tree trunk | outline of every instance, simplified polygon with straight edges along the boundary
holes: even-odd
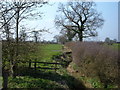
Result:
[[[13,78],[17,77],[16,76],[16,71],[15,73],[16,69],[17,65],[16,67],[17,63],[16,64],[17,59],[18,55],[18,51],[19,39],[18,34],[19,22],[19,8],[17,8],[16,21],[16,50],[15,51],[16,55],[15,53],[16,59],[16,61],[15,59],[12,63],[12,65],[11,69]]]
[[[35,43],[37,43],[37,36],[35,36]]]
[[[14,78],[16,78],[16,65],[11,65],[11,76]]]
[[[72,41],[73,36],[72,35],[70,31],[71,30],[67,30],[67,33],[68,41]]]
[[[8,77],[9,73],[7,69],[6,71],[3,66],[2,69],[2,73],[3,81],[2,85],[4,89],[8,88]]]
[[[17,48],[16,52],[16,56],[18,56],[18,43],[19,39],[18,34],[19,22],[19,8],[17,8],[17,12],[16,19],[16,46],[17,44],[16,50]]]
[[[82,43],[83,39],[83,34],[81,30],[78,34],[79,41],[81,41]]]

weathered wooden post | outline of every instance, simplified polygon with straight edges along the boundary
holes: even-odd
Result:
[[[35,58],[34,66],[35,72],[36,70],[36,60]]]
[[[29,69],[31,69],[31,58],[29,61]]]
[[[56,61],[55,68],[55,72],[57,72],[57,60],[54,61]]]
[[[8,87],[8,75],[9,77],[8,73],[9,75],[9,70],[8,69],[6,70],[5,71],[4,67],[2,67],[2,71],[3,83],[2,84],[4,89],[7,89]]]

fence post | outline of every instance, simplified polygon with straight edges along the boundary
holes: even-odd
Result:
[[[34,66],[35,72],[36,70],[36,60],[35,58]]]
[[[29,70],[31,67],[31,58],[29,61]]]
[[[56,60],[55,69],[55,73],[57,70],[57,62]]]

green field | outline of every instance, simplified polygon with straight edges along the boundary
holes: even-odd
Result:
[[[106,44],[104,45],[114,49],[119,50],[120,50],[120,44],[118,43],[114,43],[111,45]]]
[[[61,53],[62,47],[62,45],[58,44],[38,44],[38,47],[35,53],[30,53],[28,57],[30,57],[34,59],[36,58],[38,62],[39,61],[44,61],[49,62],[53,62],[52,57],[53,55],[57,55]],[[34,60],[33,59],[33,61],[34,61]]]
[[[112,45],[112,47],[118,50],[120,50],[120,44],[118,44],[116,43]]]
[[[53,59],[51,59],[53,55],[57,55],[61,53],[62,47],[62,45],[58,44],[45,44],[47,45],[42,45],[40,48],[43,53],[42,60],[45,61],[51,61]]]

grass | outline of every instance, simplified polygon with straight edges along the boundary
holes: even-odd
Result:
[[[12,88],[40,88],[44,90],[44,89],[49,88],[62,88],[59,84],[53,81],[46,79],[39,78],[35,78],[30,76],[23,76],[25,77],[21,76],[17,76],[17,77],[13,79],[14,78],[9,77],[9,82],[10,82],[8,86]]]
[[[37,54],[38,60],[38,61],[47,62],[56,62],[52,59],[53,55],[57,55],[61,54],[62,46],[63,45],[57,44],[43,44],[39,46],[39,49]],[[37,66],[46,67],[52,67],[56,66],[54,65],[50,64],[52,65],[48,64],[50,65],[46,64],[48,65],[42,64],[41,64]],[[42,56],[39,58],[41,52],[42,52]],[[39,50],[40,50],[40,51],[39,52]],[[48,69],[48,71],[49,71],[49,70]]]
[[[103,84],[100,82],[98,78],[92,78],[83,76],[78,78],[80,79],[80,80],[84,82],[85,86],[89,88],[103,88]]]
[[[61,88],[64,86],[61,86],[61,84],[57,82],[54,81],[57,80],[61,81],[61,78],[62,76],[54,74],[51,74],[55,72],[54,71],[48,70],[41,70],[37,72],[31,71],[28,70],[23,67],[19,69],[19,73],[20,73],[24,74],[21,76],[17,76],[17,77],[13,79],[14,78],[9,77],[9,83],[8,87],[11,88],[41,88],[41,90],[43,89],[44,90],[46,88]],[[35,58],[37,57],[37,61],[48,62],[55,62],[52,60],[52,56],[54,55],[57,55],[61,53],[62,45],[58,44],[41,44],[43,45],[38,45],[38,49],[37,49],[36,53],[30,53],[28,57]],[[41,65],[40,63],[40,66],[49,67],[51,67],[51,65]],[[51,79],[56,79],[54,80],[49,80]],[[45,72],[44,73],[44,74],[41,73]],[[38,75],[37,77],[35,76]],[[39,74],[36,74],[37,73]],[[26,76],[23,76],[24,75]]]
[[[19,76],[15,78],[14,79],[10,77],[9,78],[9,83],[10,81],[9,86],[12,88],[39,88],[43,89],[48,88],[56,88],[60,87],[59,84],[56,83],[52,81],[47,79],[35,78],[29,76],[25,76],[23,77]]]
[[[56,74],[54,71],[48,70],[37,70],[36,72],[27,70],[27,69],[20,72],[24,72],[25,74],[17,77],[13,79],[14,78],[9,77],[9,83],[8,87],[11,88],[40,88],[40,90],[45,90],[49,88],[49,89],[51,88],[53,90],[53,89],[58,90],[58,89],[62,90],[70,88],[72,90],[76,88],[77,89],[81,87],[84,87],[84,85],[88,88],[103,88],[103,84],[100,82],[98,78],[92,78],[84,76],[80,76],[76,74],[75,74],[71,76],[64,67],[59,70],[58,69]],[[38,61],[49,62],[54,62],[54,60],[52,60],[52,56],[61,54],[62,45],[58,44],[43,44],[38,46],[38,51],[37,49],[36,53],[30,53],[29,57],[36,58],[37,56]],[[74,64],[72,64],[72,66],[75,70],[80,69]],[[112,85],[108,85],[108,88],[114,88],[116,87]],[[41,65],[43,66],[52,67],[49,65]],[[116,47],[116,46],[117,45],[113,46]],[[1,81],[1,77],[0,79]],[[82,83],[83,81],[83,85]]]
[[[39,61],[44,61],[51,62],[52,61],[52,57],[53,55],[57,55],[61,53],[60,50],[61,52],[62,46],[63,45],[57,44],[38,44],[37,48],[38,46],[36,53],[30,53],[28,57],[30,57],[34,59],[36,58],[38,62]],[[33,61],[34,61],[34,60],[33,59]]]
[[[48,62],[56,62],[52,59],[53,55],[57,55],[61,54],[62,46],[61,44],[35,44],[37,48],[38,49],[34,52],[32,53],[28,53],[30,54],[26,57],[29,58],[25,60],[29,61],[31,59],[33,61]],[[42,64],[37,64],[37,66],[44,67],[52,67],[56,66],[54,65],[50,64],[52,65],[48,64],[50,65],[46,64],[48,65]],[[19,66],[23,66],[22,62],[21,65],[19,62]],[[25,65],[24,63],[24,66],[28,66],[27,62]],[[32,63],[32,67],[34,67],[34,63]]]
[[[47,45],[43,45],[40,47],[42,52],[43,52],[42,60],[47,61],[51,61],[53,59],[51,59],[53,55],[57,55],[61,53],[62,45],[58,44],[45,44]]]
[[[119,43],[115,43],[111,46],[114,48],[120,50],[120,44]]]
[[[117,50],[120,50],[120,43],[114,43],[111,45],[105,44],[105,46],[107,46]]]
[[[0,76],[0,88],[2,88],[2,76]]]
[[[70,74],[75,77],[77,79],[83,82],[84,85],[88,88],[104,88],[104,84],[102,83],[101,82],[99,78],[100,77],[88,77],[84,75],[79,72],[75,73],[74,71],[73,73]],[[79,68],[75,63],[72,63],[74,62],[70,63],[71,70],[73,67],[73,70],[79,70],[80,66]],[[117,85],[115,85],[109,84],[107,87],[107,89],[112,88],[118,88]]]
[[[83,84],[81,83],[83,82],[81,82],[68,74],[67,73],[65,74],[60,75],[59,73],[51,72],[36,72],[34,76],[34,72],[33,75],[26,76],[28,75],[24,76],[18,76],[15,78],[13,78],[9,77],[9,85],[7,85],[11,88],[39,88],[40,90],[44,90],[49,89],[56,90],[60,89],[61,90],[65,90],[69,88],[71,90],[76,89],[85,88]]]
[[[23,68],[18,69],[20,73],[23,73],[15,78],[13,78],[9,77],[9,82],[8,87],[11,88],[39,88],[41,90],[51,89],[54,90],[64,90],[69,89],[71,90],[76,89],[85,88],[81,81],[80,81],[76,79],[70,75],[68,73],[66,69],[64,68],[60,68],[62,69],[57,70],[57,74],[55,71],[45,70],[40,70],[38,69],[35,71],[31,69],[29,71],[28,69],[23,67]],[[34,54],[35,54],[36,56],[37,54],[40,59],[40,61],[55,62],[52,60],[52,56],[55,55],[57,55],[61,53],[61,51],[62,45],[56,44],[46,44],[44,45],[38,46],[38,50],[37,53],[36,53],[31,54],[32,57],[34,57]],[[42,58],[38,55],[41,53],[42,50]],[[46,66],[50,67],[49,65]],[[19,70],[21,69],[21,71]]]

